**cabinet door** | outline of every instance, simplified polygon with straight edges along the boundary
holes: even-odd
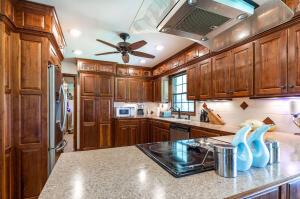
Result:
[[[229,85],[230,87],[230,79],[229,70],[232,63],[231,55],[230,52],[225,52],[214,57],[213,60],[213,75],[212,73],[213,79],[213,94],[215,98],[226,98],[230,96]]]
[[[199,98],[203,100],[211,98],[211,94],[212,80],[212,72],[211,59],[207,59],[199,63],[198,68],[198,74],[197,78],[199,81],[199,85],[195,88],[199,89]]]
[[[97,126],[97,98],[95,97],[81,97],[80,126],[80,148],[83,150],[93,149],[97,149],[98,147],[98,143],[99,137]]]
[[[198,64],[196,64],[187,70],[187,98],[190,100],[195,100],[197,98],[198,94],[197,92],[199,88],[198,89],[199,82],[198,72]]]
[[[145,80],[147,81],[143,81],[143,101],[145,102],[149,102],[153,101],[153,81],[149,80]]]
[[[108,124],[100,124],[99,127],[99,147],[102,148],[106,148],[111,147],[113,146],[112,141],[111,125],[110,123]]]
[[[288,31],[284,30],[267,36],[255,42],[255,95],[260,96],[269,95],[279,95],[283,93],[287,93],[287,84],[286,80],[287,70],[287,32]]]
[[[99,75],[99,91],[101,98],[102,96],[105,97],[111,97],[113,96],[114,84],[114,77],[112,76],[101,75],[100,77]]]
[[[170,139],[170,135],[169,137],[170,131],[165,129],[160,129],[160,141],[169,141]]]
[[[288,46],[288,73],[288,93],[296,94],[300,94],[300,50],[299,52],[300,44],[300,24],[297,24],[289,29]]]
[[[142,101],[142,81],[139,79],[128,79],[128,96],[127,100],[130,102],[138,102]]]
[[[124,102],[127,100],[127,78],[121,78],[117,77],[116,79],[115,77],[115,101],[119,101]]]
[[[154,101],[157,102],[161,102],[162,100],[162,90],[161,86],[162,86],[161,78],[157,78],[159,79],[154,80]]]
[[[300,198],[300,181],[298,178],[298,180],[288,183],[288,197],[286,198],[292,199],[296,199]]]
[[[148,143],[149,141],[149,128],[147,119],[141,119],[140,122],[140,126],[139,139],[140,137],[139,142],[140,143]]]
[[[81,95],[84,96],[97,96],[98,94],[98,76],[94,74],[80,74],[80,81]]]
[[[253,68],[254,70],[253,61],[254,57],[253,52],[253,45],[254,44],[250,43],[239,47],[232,50],[232,57],[233,61],[232,66],[230,71],[231,79],[231,87],[230,91],[233,91],[232,95],[235,97],[247,97],[253,95]]]
[[[190,138],[192,139],[196,138],[211,137],[216,137],[221,135],[216,132],[207,131],[205,130],[192,128],[191,131],[191,133]]]
[[[127,126],[117,126],[115,138],[115,146],[119,147],[124,146],[128,146],[129,141],[128,137],[129,139],[129,127]]]
[[[280,191],[279,187],[278,187],[268,190],[265,191],[256,195],[248,197],[243,198],[245,199],[278,199],[282,198],[280,196]]]
[[[128,137],[129,142],[128,144],[129,146],[134,145],[136,145],[138,142],[139,126],[137,125],[133,125],[129,126],[129,135],[128,133],[129,139]]]
[[[104,124],[111,123],[111,119],[113,114],[113,99],[110,97],[101,97],[99,100],[99,104],[98,113],[99,123]]]

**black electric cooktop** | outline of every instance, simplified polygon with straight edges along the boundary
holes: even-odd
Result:
[[[219,143],[224,143],[224,142],[210,138],[205,138],[201,139],[181,140],[169,142],[159,142],[142,144],[138,144],[137,147],[171,174],[175,177],[181,177],[211,170],[215,169],[214,168],[213,145]]]

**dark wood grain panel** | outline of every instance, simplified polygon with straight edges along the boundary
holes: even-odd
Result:
[[[191,132],[190,138],[192,139],[196,138],[211,137],[215,137],[220,136],[220,133],[217,132],[212,130],[206,130],[198,128],[193,128],[192,127]]]
[[[119,101],[123,102],[127,101],[127,95],[128,97],[127,91],[128,93],[127,89],[127,85],[128,83],[127,78],[123,78],[117,77],[115,79],[115,95],[114,97],[115,101]]]
[[[288,184],[288,198],[291,199],[296,199],[300,198],[300,181],[299,179],[294,181],[293,181],[289,183]]]
[[[152,102],[153,100],[153,81],[151,80],[144,80],[143,83],[143,87],[142,91],[143,95],[143,102]]]
[[[98,88],[98,76],[95,74],[80,74],[80,86],[81,90],[80,94],[83,96],[95,96],[99,95]]]
[[[24,25],[26,27],[34,28],[39,29],[44,29],[45,27],[45,15],[43,14],[28,12],[24,12],[23,26]]]
[[[162,82],[161,78],[156,78],[158,79],[155,79],[153,83],[154,85],[154,91],[153,89],[154,95],[154,102],[161,102],[162,100]]]
[[[198,84],[199,85],[195,88],[199,90],[198,95],[199,95],[197,98],[204,100],[211,98],[212,94],[212,70],[211,59],[207,59],[199,63],[198,68],[198,73],[197,71],[198,76],[197,78],[200,85]]]
[[[114,86],[114,77],[112,76],[101,75],[100,77],[99,75],[99,88],[100,96],[107,97],[112,97],[114,93],[113,94]]]
[[[300,24],[297,24],[289,29],[288,42],[288,75],[287,73],[288,79],[288,93],[295,94],[299,94],[300,92],[300,49],[299,51],[300,45]]]
[[[198,74],[198,64],[194,64],[196,65],[190,66],[192,67],[187,70],[187,99],[190,100],[194,100],[196,99],[198,95],[199,83],[200,80]]]
[[[38,38],[34,38],[34,40],[31,36],[28,41],[26,36],[25,35],[21,41],[21,89],[33,89],[40,90],[41,88],[41,79],[42,59],[42,41]],[[32,76],[34,73],[36,76],[34,79]]]
[[[18,155],[19,155],[18,159],[20,160],[19,164],[21,173],[21,197],[24,198],[34,198],[38,196],[43,187],[43,183],[41,176],[43,176],[43,172],[44,172],[41,168],[44,166],[42,162],[42,152],[41,148],[36,148],[32,149],[23,149],[19,151]]]
[[[230,52],[226,52],[221,54],[214,57],[213,60],[213,96],[216,98],[226,98],[230,96],[229,90],[230,84],[230,74],[229,74],[232,61],[231,60],[231,56]]]
[[[101,124],[110,123],[111,123],[111,119],[113,115],[113,99],[111,97],[107,97],[105,98],[103,97],[99,99],[99,107],[98,109],[99,121]]]
[[[12,199],[14,196],[14,160],[14,156],[13,154],[14,152],[12,148],[10,148],[5,150],[5,159],[4,166],[5,164],[4,176],[5,180],[4,181],[4,187],[3,185],[5,191],[4,193],[4,197],[2,198]]]
[[[142,100],[142,89],[143,83],[141,79],[130,78],[129,80],[128,78],[128,96],[127,101],[132,102],[141,102]]]
[[[235,97],[244,97],[251,96],[253,93],[253,71],[254,67],[253,62],[254,57],[253,52],[253,45],[254,44],[250,43],[239,47],[232,50],[232,55],[233,63],[230,69],[230,77],[231,75],[230,88],[231,94]]]
[[[267,36],[255,42],[255,87],[255,95],[260,96],[268,95],[269,96],[275,95],[279,95],[287,92],[287,46],[287,30],[282,30],[284,31],[277,32]]]
[[[40,132],[41,132],[42,128],[41,119],[42,108],[41,97],[40,95],[21,95],[21,125],[20,140],[20,144],[30,144],[37,143],[41,144],[41,140],[42,136]]]
[[[99,143],[99,147],[101,148],[105,148],[112,147],[113,145],[112,136],[112,132],[111,125],[110,123],[108,124],[100,124],[99,127],[99,135],[100,133],[99,138],[100,138]]]

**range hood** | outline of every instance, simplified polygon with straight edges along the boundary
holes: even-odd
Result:
[[[285,5],[281,0],[163,0],[144,0],[140,9],[131,27],[131,32],[138,33],[158,31],[163,33],[170,34],[190,39],[207,47],[213,51],[218,51],[233,45],[243,40],[286,22],[292,18],[294,14],[292,10]]]

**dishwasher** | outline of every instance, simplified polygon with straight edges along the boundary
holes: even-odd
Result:
[[[190,139],[190,126],[182,124],[175,123],[171,123],[170,126],[170,140],[172,141],[181,140],[185,140]]]

